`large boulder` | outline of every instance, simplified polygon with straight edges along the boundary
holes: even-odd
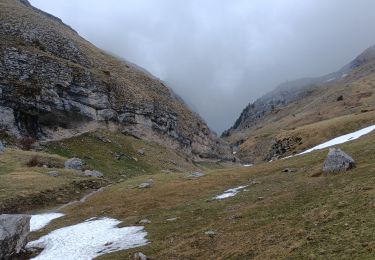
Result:
[[[68,160],[64,163],[64,165],[66,169],[83,170],[84,168],[84,161],[78,158],[72,158]]]
[[[27,237],[30,231],[30,216],[26,215],[10,215],[4,214],[0,216],[0,259],[8,259],[15,255],[19,254],[23,249],[27,242]]]
[[[336,148],[330,148],[329,152],[323,166],[323,171],[326,172],[337,172],[346,171],[355,167],[355,162],[352,157],[347,154],[340,149]]]

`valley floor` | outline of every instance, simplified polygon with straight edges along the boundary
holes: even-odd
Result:
[[[121,179],[109,174],[112,185],[88,198],[84,203],[73,204],[60,210],[65,216],[55,220],[45,228],[32,234],[31,240],[36,239],[56,229],[79,223],[94,217],[105,217],[117,219],[124,222],[119,226],[144,226],[150,243],[145,246],[100,256],[99,259],[122,259],[133,258],[134,253],[141,252],[153,259],[375,259],[375,132],[355,140],[338,146],[353,157],[357,163],[357,167],[346,173],[331,175],[322,174],[322,165],[328,150],[315,151],[308,154],[248,167],[217,167],[209,169],[207,165],[202,177],[189,177],[189,173],[197,169],[193,165],[189,171],[164,169],[162,165],[152,171],[143,173],[137,167],[147,168],[147,163],[132,166],[132,175]],[[24,178],[33,179],[35,174],[45,175],[46,170],[42,168],[35,168],[32,175],[26,170],[19,171],[19,175],[11,174],[3,169],[1,175],[2,183],[19,180],[17,187],[2,185],[3,195],[10,189],[19,189]],[[54,152],[61,154],[52,157],[59,159],[61,155],[67,151],[74,153],[73,145],[68,143],[53,147]],[[68,178],[69,172],[64,173],[63,178],[57,178],[45,183],[50,187],[62,185],[73,180]],[[245,186],[234,196],[218,200],[213,199],[228,189]],[[151,188],[139,189],[138,185],[150,179],[154,180]],[[144,219],[150,220],[149,224],[139,224]],[[5,164],[7,152],[0,159]],[[101,169],[104,173],[112,167],[106,165],[107,169]],[[58,147],[68,148],[63,153]],[[89,158],[96,159],[94,152]],[[23,156],[30,152],[22,152]],[[1,196],[0,203],[5,200]],[[127,151],[131,154],[135,151]]]

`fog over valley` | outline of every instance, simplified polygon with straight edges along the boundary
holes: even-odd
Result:
[[[308,76],[317,76],[338,70],[365,49],[375,43],[374,22],[375,1],[369,0],[307,0],[303,1],[291,0],[257,0],[251,1],[197,0],[181,1],[165,0],[109,1],[86,0],[76,1],[70,0],[62,1],[30,0],[33,5],[60,18],[91,42],[114,55],[122,57],[143,67],[164,81],[204,118],[212,129],[219,133],[230,127],[246,105],[285,81]]]

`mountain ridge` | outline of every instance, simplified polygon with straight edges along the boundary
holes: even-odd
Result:
[[[64,137],[99,128],[117,129],[125,134],[160,143],[175,149],[181,150],[188,155],[198,158],[228,158],[229,150],[228,146],[214,135],[203,120],[187,108],[164,83],[138,66],[111,56],[91,44],[59,19],[34,7],[27,1],[1,0],[0,5],[2,10],[1,17],[0,34],[2,38],[0,45],[0,113],[2,117],[0,124],[2,130],[19,137],[29,135],[39,139],[51,139]]]

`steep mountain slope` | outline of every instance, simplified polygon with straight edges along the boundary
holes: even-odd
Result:
[[[318,78],[306,78],[282,84],[273,91],[267,94],[245,108],[232,128],[223,133],[223,137],[231,143],[235,150],[239,150],[238,154],[240,158],[252,161],[268,160],[298,152],[327,139],[350,131],[373,122],[373,116],[371,111],[375,108],[375,98],[373,94],[375,86],[375,46],[369,48],[347,65],[338,71]]]
[[[61,20],[33,7],[25,0],[0,0],[0,7],[0,129],[16,136],[28,135],[40,139],[59,139],[103,127],[120,131],[127,135],[147,140],[152,140],[183,152],[196,158],[219,158],[227,157],[229,150],[228,146],[214,135],[200,117],[191,111],[159,80],[135,65],[111,56],[91,44],[82,38],[71,28],[63,24]]]

